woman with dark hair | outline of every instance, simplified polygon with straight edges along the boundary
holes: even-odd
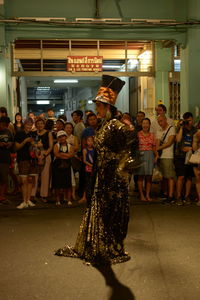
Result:
[[[40,167],[39,169],[39,173],[41,181],[40,192],[40,196],[43,202],[47,202],[47,199],[49,191],[50,174],[51,160],[51,152],[53,148],[53,137],[51,132],[46,130],[45,127],[45,120],[43,119],[37,119],[35,123],[35,124],[37,131],[35,139],[35,142],[38,149],[41,153],[41,159],[43,156],[43,160],[39,161],[38,159],[38,163]],[[37,175],[36,183],[31,196],[35,196],[37,189],[38,176]]]
[[[14,134],[15,134],[20,131],[24,130],[24,125],[23,123],[21,114],[19,112],[15,114],[15,121],[13,125],[14,125]]]
[[[9,170],[9,174],[12,179],[13,183],[13,190],[11,193],[12,195],[16,195],[19,191],[19,182],[18,178],[15,173],[15,172],[17,165],[17,156],[16,152],[14,148],[12,148],[11,153],[11,162]],[[21,114],[19,112],[15,114],[15,121],[13,125],[14,131],[13,129],[13,133],[14,137],[18,132],[20,132],[24,130],[24,125],[23,123]]]
[[[67,199],[67,195],[65,193],[64,198],[64,200],[68,202],[68,205],[70,205],[73,203],[70,201],[76,198],[76,186],[75,175],[76,171],[77,170],[73,169],[73,162],[72,160],[78,160],[77,153],[79,146],[78,138],[73,134],[74,128],[72,124],[73,123],[67,122],[65,125],[65,131],[67,135],[67,143],[70,151],[72,150],[74,154],[73,158],[71,159],[71,174],[72,192],[72,199],[70,200]]]
[[[54,121],[50,119],[48,119],[47,121],[46,119],[45,125],[45,129],[50,132],[52,132],[54,128]]]
[[[108,264],[124,262],[130,259],[124,248],[124,240],[126,236],[128,227],[129,215],[128,187],[129,179],[129,170],[134,165],[134,160],[131,156],[131,149],[137,140],[137,136],[129,124],[123,124],[118,120],[113,118],[116,114],[115,102],[118,94],[125,83],[118,78],[106,75],[103,75],[102,85],[95,99],[97,112],[103,120],[102,125],[97,132],[95,136],[95,142],[96,158],[94,162],[93,177],[94,181],[90,190],[91,195],[87,195],[88,204],[81,224],[79,233],[74,247],[67,246],[56,251],[55,255],[80,258],[92,264]]]
[[[141,166],[133,173],[137,175],[138,175],[138,181],[137,181],[140,199],[142,201],[151,201],[150,195],[152,182],[152,176],[153,172],[154,164],[157,160],[158,156],[158,154],[156,150],[156,139],[153,133],[150,132],[150,128],[151,124],[150,119],[146,118],[145,117],[142,121],[141,126],[142,126],[142,130],[138,132],[139,148],[139,150],[141,154],[141,161],[143,162]],[[144,179],[146,183],[146,196],[145,194],[144,196],[143,189]]]

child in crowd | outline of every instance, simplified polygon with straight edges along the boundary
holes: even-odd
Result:
[[[92,173],[93,162],[94,154],[94,137],[92,136],[90,136],[86,138],[86,148],[83,149],[83,161],[85,165],[85,189],[82,198],[77,202],[81,203],[85,203],[87,200],[86,195],[87,189],[89,189],[91,185]]]
[[[71,164],[70,159],[74,156],[74,152],[71,152],[68,147],[67,140],[67,135],[65,131],[62,130],[57,133],[57,144],[54,145],[54,154],[55,158],[53,162],[52,183],[52,188],[55,189],[56,195],[56,205],[59,206],[61,205],[60,200],[60,196],[63,191],[66,196],[67,194],[68,204],[69,206],[72,205],[71,199],[72,193],[71,168]]]

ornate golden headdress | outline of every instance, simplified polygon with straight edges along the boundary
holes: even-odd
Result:
[[[97,95],[93,102],[99,101],[114,106],[118,95],[125,83],[125,82],[120,79],[119,78],[108,75],[103,75],[102,78],[102,82],[100,87],[97,93]]]

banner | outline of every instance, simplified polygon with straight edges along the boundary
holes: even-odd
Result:
[[[76,72],[102,72],[102,67],[103,57],[101,56],[68,56],[67,65],[67,71]]]

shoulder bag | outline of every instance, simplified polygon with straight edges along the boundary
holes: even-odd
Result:
[[[169,131],[172,127],[173,126],[170,126],[164,136],[160,142],[160,146],[164,144],[165,138],[166,138]],[[159,150],[157,151],[159,156],[160,157],[161,157],[163,150],[162,148],[161,150]]]

